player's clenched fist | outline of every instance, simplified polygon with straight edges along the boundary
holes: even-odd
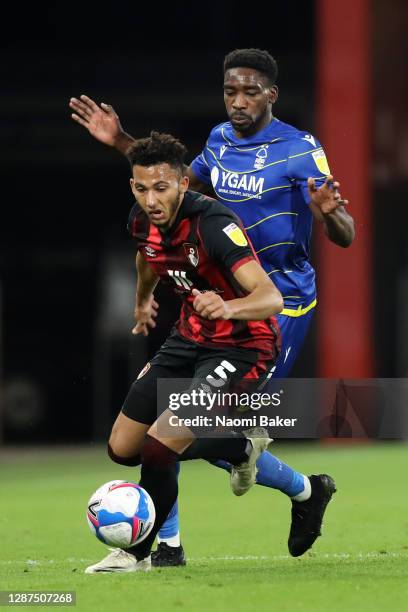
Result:
[[[195,298],[193,304],[193,306],[197,313],[204,318],[210,320],[221,319],[226,320],[230,318],[230,309],[227,303],[217,294],[211,291],[209,291],[202,293],[196,289],[192,289],[192,294]]]

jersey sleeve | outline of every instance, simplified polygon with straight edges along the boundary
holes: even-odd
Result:
[[[209,216],[201,219],[200,226],[200,236],[204,247],[210,258],[230,269],[233,273],[241,266],[249,261],[256,260],[251,246],[245,233],[241,228],[237,219],[231,214]]]
[[[294,181],[300,187],[305,203],[310,204],[310,197],[308,192],[307,179],[310,177],[315,179],[318,187],[324,182],[326,176],[330,174],[330,170],[328,164],[324,151],[320,144],[313,136],[307,134],[296,139],[289,152],[287,166],[287,172],[290,179]]]
[[[203,183],[211,185],[211,173],[209,165],[206,158],[205,148],[191,163],[191,168],[196,177]]]

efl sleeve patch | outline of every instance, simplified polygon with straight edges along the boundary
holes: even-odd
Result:
[[[317,167],[322,174],[329,175],[330,173],[329,165],[328,164],[327,159],[323,150],[324,149],[320,149],[312,153],[313,158]]]
[[[248,245],[247,239],[241,229],[234,223],[230,223],[229,225],[223,228],[223,232],[227,235],[234,244],[238,246],[244,247]]]

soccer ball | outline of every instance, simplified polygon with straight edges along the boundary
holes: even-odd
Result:
[[[87,515],[88,524],[92,532],[97,536],[99,540],[108,545],[119,548],[128,548],[143,541],[148,536],[152,529],[155,521],[155,508],[152,500],[148,492],[135,483],[121,480],[114,480],[106,483],[97,489],[88,502]]]

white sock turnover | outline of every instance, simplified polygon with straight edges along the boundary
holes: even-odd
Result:
[[[308,477],[304,475],[303,474],[304,484],[304,490],[299,493],[295,496],[290,499],[292,499],[297,502],[301,502],[305,501],[309,499],[311,495],[311,485]]]

